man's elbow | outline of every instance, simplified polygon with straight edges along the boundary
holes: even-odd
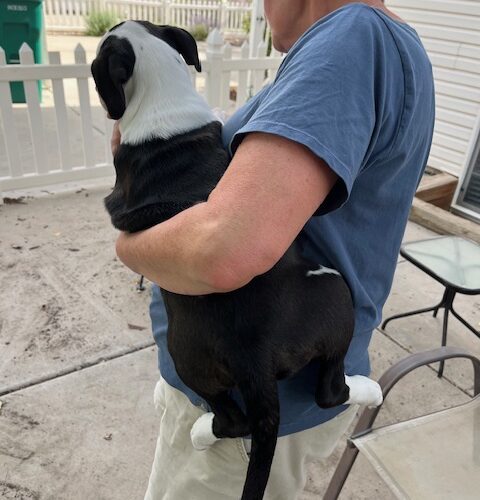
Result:
[[[117,257],[121,262],[132,270],[132,271],[137,272],[135,259],[132,256],[132,235],[121,232],[118,237],[115,244],[115,250]]]
[[[207,267],[207,276],[208,284],[219,293],[227,293],[241,288],[246,285],[256,277],[269,271],[281,257],[273,253],[262,252],[255,255],[243,256],[238,255],[227,258],[215,258]]]

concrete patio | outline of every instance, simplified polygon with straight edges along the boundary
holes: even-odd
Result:
[[[151,337],[148,313],[149,292],[135,292],[136,277],[116,259],[114,251],[115,231],[111,228],[101,200],[109,191],[109,182],[85,185],[67,193],[49,194],[49,189],[40,196],[0,206],[0,282],[3,292],[0,304],[0,499],[80,500],[134,500],[142,498],[147,482],[159,423],[152,404],[152,392],[157,379],[156,353]],[[438,380],[433,368],[422,368],[403,381],[389,396],[380,414],[379,424],[399,420],[466,401],[472,389],[471,368],[466,361],[447,362],[444,379]],[[375,331],[371,350],[373,376],[377,379],[385,369],[410,353],[437,347],[440,343],[442,315],[435,319],[427,314],[396,321],[388,325],[387,332]],[[391,295],[384,309],[384,316],[436,303],[443,293],[440,285],[400,258]],[[354,467],[341,499],[391,499],[392,495],[372,468],[360,458]],[[321,498],[344,445],[344,441],[326,463],[312,463],[303,499]],[[480,342],[453,318],[449,330],[449,344],[464,347],[480,356]],[[456,309],[478,328],[480,322],[480,297],[457,296]],[[435,233],[409,222],[404,241],[433,237]]]

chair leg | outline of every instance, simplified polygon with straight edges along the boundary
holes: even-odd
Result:
[[[340,493],[357,457],[359,450],[353,445],[349,443],[345,449],[339,462],[336,468],[333,476],[323,497],[323,500],[336,500]]]

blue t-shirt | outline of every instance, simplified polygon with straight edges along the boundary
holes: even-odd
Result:
[[[253,132],[272,133],[305,145],[338,175],[338,182],[298,237],[304,253],[311,261],[339,270],[349,284],[355,305],[355,332],[345,362],[346,373],[368,375],[370,370],[367,348],[373,331],[381,320],[382,308],[390,290],[399,250],[413,196],[427,162],[434,125],[434,89],[431,65],[416,32],[410,27],[365,4],[350,4],[319,20],[298,40],[285,57],[274,82],[265,88],[234,114],[224,127],[224,144],[234,153],[245,134]],[[285,435],[312,427],[332,418],[346,407],[322,410],[314,402],[316,367],[313,362],[294,377],[279,382],[281,418],[279,435]],[[158,287],[154,287],[151,311],[154,335],[159,347],[159,361],[161,373],[168,383],[184,391],[194,404],[201,404],[200,398],[186,387],[176,374],[166,344],[166,317]],[[291,175],[295,176],[295,164],[291,164]]]

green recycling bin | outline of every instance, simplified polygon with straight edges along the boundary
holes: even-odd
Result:
[[[42,0],[0,0],[0,46],[4,49],[6,57],[7,64],[19,64],[19,49],[25,41],[33,51],[35,64],[42,62]],[[25,94],[22,82],[13,82],[10,84],[13,103],[25,103]],[[39,80],[38,85],[40,99],[41,97],[41,83]]]

